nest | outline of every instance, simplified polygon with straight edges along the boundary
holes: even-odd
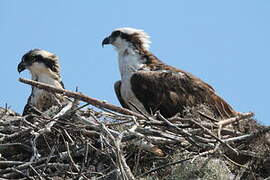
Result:
[[[268,177],[270,172],[269,140],[265,134],[270,129],[259,125],[251,118],[252,114],[248,113],[234,118],[218,121],[213,118],[205,106],[187,109],[184,117],[176,116],[167,120],[158,113],[153,117],[149,117],[145,119],[139,119],[133,116],[121,115],[113,112],[105,111],[98,112],[92,109],[73,108],[70,104],[61,109],[54,107],[40,115],[30,115],[22,117],[6,109],[1,109],[0,150],[1,155],[0,168],[0,177],[10,179],[57,179],[135,179],[139,178],[154,179],[174,179],[171,177],[186,179],[204,177],[211,175],[215,177],[237,177],[241,178],[254,177]],[[217,168],[213,172],[209,172],[213,167]]]
[[[79,107],[71,103],[64,107],[53,107],[44,113],[27,115],[23,117],[7,108],[0,108],[0,178],[11,179],[119,179],[123,180],[142,179],[226,179],[248,179],[269,178],[270,174],[270,128],[258,124],[252,117],[252,113],[240,114],[236,117],[225,119],[215,119],[205,104],[197,107],[187,108],[183,114],[166,119],[158,112],[149,118],[142,114],[138,115],[126,115],[100,107],[100,111],[90,108],[88,104]]]

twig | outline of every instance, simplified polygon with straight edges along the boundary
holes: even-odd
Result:
[[[116,122],[110,123],[106,123],[106,126],[110,127],[111,126],[115,126],[119,125],[117,126],[124,124],[134,122],[134,120],[124,120],[126,121]]]
[[[72,102],[68,102],[68,104],[57,114],[52,118],[55,119],[56,119],[61,117],[68,113],[69,110],[73,107],[73,103]]]
[[[5,176],[1,176],[9,179],[13,178],[12,179],[14,178],[19,174],[23,176],[23,177],[27,177],[27,179],[33,180],[35,179],[31,177],[19,170],[15,168],[12,168],[13,173],[6,174]]]
[[[11,166],[24,164],[26,162],[18,161],[0,161],[0,166],[3,167],[3,166],[7,167]]]
[[[216,123],[218,126],[222,126],[223,127],[227,125],[240,120],[245,119],[252,118],[250,117],[254,116],[254,114],[250,112],[251,113],[239,114],[238,116],[223,120],[220,121]]]
[[[32,152],[33,154],[30,160],[30,162],[34,162],[39,159],[39,156],[41,155],[39,155],[37,147],[36,142],[38,138],[41,134],[37,133],[33,133],[34,137],[33,136],[30,142],[30,143],[32,147]]]
[[[124,157],[121,150],[120,145],[122,137],[121,133],[116,140],[113,135],[110,132],[107,127],[103,124],[101,124],[101,125],[103,129],[112,141],[114,147],[116,158],[117,156],[116,160],[118,167],[121,173],[121,176],[123,180],[135,180],[134,176],[131,171],[128,165],[127,165]]]
[[[59,118],[65,115],[65,113],[66,113],[72,108],[72,104],[70,101],[59,113],[52,118],[51,122],[50,122],[47,124],[46,125],[44,128],[38,130],[38,132],[32,133],[35,135],[34,142],[34,144],[36,140],[39,136],[52,131],[51,130],[51,129],[56,122],[55,118],[56,119]]]
[[[187,141],[196,146],[198,146],[196,142],[195,142],[193,138],[195,137],[193,136],[192,138],[192,134],[191,134],[185,130],[178,127],[173,124],[165,118],[158,112],[159,113],[157,113],[160,118],[168,125],[173,128],[177,130],[177,133],[178,131],[180,135],[181,134]]]
[[[102,179],[102,180],[107,178],[104,177],[107,177],[116,172],[118,170],[115,169],[106,174],[96,178],[96,180],[98,180]]]
[[[83,105],[74,109],[67,114],[71,114],[89,105],[91,103],[87,103]]]
[[[53,155],[55,151],[55,146],[53,146],[49,155],[47,158],[46,162],[45,160],[45,165],[46,165],[43,170],[42,173],[43,174],[47,168],[47,166]]]
[[[219,142],[224,145],[233,152],[237,154],[238,155],[239,153],[233,148],[228,144],[216,136],[208,129],[203,126],[194,120],[190,119],[191,123],[192,122],[201,128],[208,134],[218,141]]]
[[[246,140],[250,140],[266,133],[270,131],[270,126],[269,126],[265,128],[260,130],[259,131],[244,135],[240,136],[227,139],[222,140],[225,142],[238,142]]]
[[[14,134],[3,136],[5,137],[0,138],[0,142],[8,142],[13,140],[17,138],[21,138],[21,137],[26,135],[30,135],[31,131],[34,129],[30,128],[28,129],[17,132],[13,133]]]
[[[211,149],[211,150],[200,153],[197,155],[195,155],[191,161],[192,164],[195,160],[197,158],[201,156],[204,156],[209,154],[213,154],[219,149],[220,143],[217,143],[214,149]]]
[[[227,156],[225,155],[227,154],[223,154],[223,158],[224,156],[227,160],[236,165],[242,167],[246,169],[250,169],[249,168],[234,161]]]
[[[35,169],[31,164],[30,166],[29,166],[32,171],[37,175],[40,180],[44,180],[43,179],[41,176]]]
[[[66,129],[63,129],[64,135],[64,137],[65,135],[70,142],[72,146],[73,145],[75,144],[75,143],[71,136],[69,134]]]
[[[79,172],[80,171],[76,164],[75,163],[71,155],[69,147],[69,143],[67,142],[65,143],[66,147],[68,156],[71,163],[71,164],[76,171],[77,172]]]
[[[132,173],[136,175],[138,171],[140,162],[140,159],[142,148],[139,147],[138,153],[135,158],[135,163],[134,161],[135,165],[134,163],[134,168],[133,172],[135,173]]]
[[[16,167],[17,170],[23,170],[29,167],[30,164],[32,164],[32,162],[27,162],[23,164]],[[13,168],[5,168],[7,169],[0,170],[0,176],[4,176],[2,175],[9,173],[13,171]]]
[[[183,163],[184,162],[193,158],[194,157],[190,157],[185,159],[180,160],[170,163],[160,166],[156,168],[151,169],[151,170],[137,176],[137,178],[142,177],[144,177],[153,172],[157,171],[166,167],[174,165]]]
[[[198,111],[199,114],[204,117],[214,122],[218,122],[218,120],[212,117],[211,117],[200,111]]]
[[[80,177],[82,174],[85,169],[86,165],[88,161],[88,157],[89,149],[88,140],[85,144],[85,149],[84,156],[80,170],[79,175]]]

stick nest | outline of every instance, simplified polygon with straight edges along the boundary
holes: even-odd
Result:
[[[195,178],[214,179],[221,179],[225,177],[254,178],[266,178],[270,176],[269,134],[268,136],[269,127],[258,125],[255,120],[251,118],[252,113],[242,114],[237,117],[218,121],[212,117],[206,106],[187,109],[184,116],[177,115],[167,120],[158,113],[154,116],[143,119],[119,114],[109,111],[102,111],[98,112],[92,109],[85,109],[75,108],[70,104],[63,108],[55,107],[39,115],[33,114],[23,117],[8,109],[1,107],[0,116],[0,155],[0,177],[8,179],[137,179],[175,179],[179,178],[186,179]]]
[[[46,112],[33,111],[34,113],[23,117],[7,108],[0,108],[0,178],[7,179],[109,179],[119,179],[123,180],[144,179],[148,180],[167,179],[270,179],[270,127],[260,125],[252,118],[254,113],[245,113],[229,119],[216,119],[205,105],[186,109],[184,113],[168,119],[164,118],[159,112],[150,117],[86,96],[80,93],[72,92],[29,80],[20,79],[20,81],[54,93],[61,93],[66,96],[79,99],[69,103],[64,107],[52,107]],[[78,106],[78,100],[88,103],[82,106]],[[96,106],[102,110],[89,108],[89,104]]]

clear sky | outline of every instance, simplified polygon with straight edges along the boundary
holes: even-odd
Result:
[[[262,123],[270,125],[270,83],[269,79],[270,57],[270,1],[265,0],[255,1],[246,0],[208,1],[189,1],[175,0],[167,1],[145,0],[119,0],[109,1],[101,0],[97,1],[85,0],[72,1],[64,0],[48,0],[44,1],[30,0],[25,1],[19,0],[0,0],[0,31],[1,67],[0,76],[2,81],[0,91],[0,106],[7,104],[16,111],[21,113],[31,90],[30,86],[18,82],[18,77],[31,78],[28,71],[23,72],[19,75],[17,71],[17,65],[20,61],[23,54],[34,48],[41,48],[54,53],[60,57],[63,81],[67,89],[74,90],[78,85],[79,91],[93,97],[107,101],[114,104],[119,104],[114,93],[113,86],[114,82],[120,78],[117,61],[117,54],[111,46],[102,47],[101,42],[114,29],[120,27],[131,27],[143,29],[151,36],[151,51],[158,57],[166,63],[188,71],[212,85],[220,95],[234,107],[237,111],[244,112],[252,111],[256,113],[256,119]]]

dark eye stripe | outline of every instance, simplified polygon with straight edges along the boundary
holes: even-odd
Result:
[[[119,31],[114,31],[113,33],[112,31],[111,37],[115,38],[119,36],[120,36],[121,32]]]
[[[121,33],[120,36],[122,39],[127,39],[125,40],[130,41],[131,37],[132,36],[124,33]]]
[[[36,55],[38,56],[33,56],[34,61],[39,62],[41,62],[43,58],[42,57],[41,55]]]

